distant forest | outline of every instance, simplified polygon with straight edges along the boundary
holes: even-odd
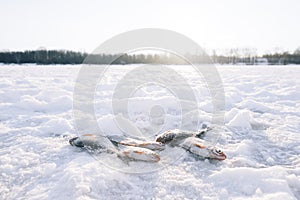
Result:
[[[33,51],[28,51],[0,52],[0,63],[10,64],[9,63],[21,64],[25,63],[48,64],[80,64],[84,63],[89,64],[123,64],[146,63],[173,64],[188,64],[185,60],[177,56],[169,54],[134,54],[130,55],[126,54],[117,54],[113,55],[109,54],[90,54],[79,52],[60,50],[37,50]],[[247,64],[270,64],[274,65],[279,64],[300,64],[300,49],[298,49],[293,53],[286,52],[280,53],[267,54],[260,56],[256,56],[252,54],[240,54],[237,52],[233,52],[227,55],[218,55],[215,53],[209,57],[204,55],[184,55],[187,59],[195,63],[210,63],[210,62],[222,64],[240,64],[238,63]]]

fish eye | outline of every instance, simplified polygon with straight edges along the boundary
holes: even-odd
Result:
[[[222,152],[220,149],[216,149],[215,152],[219,154],[223,153]]]

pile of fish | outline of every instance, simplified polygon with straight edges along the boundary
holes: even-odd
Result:
[[[197,156],[204,159],[225,160],[226,156],[222,151],[218,149],[213,146],[207,146],[205,142],[202,138],[211,128],[206,127],[197,132],[185,131],[177,129],[173,130],[169,130],[157,136],[155,141],[143,141],[135,139],[125,137],[117,136],[103,136],[91,134],[85,134],[80,137],[76,137],[69,140],[69,143],[73,146],[84,148],[90,151],[95,152],[100,152],[113,153],[117,154],[119,158],[126,159],[143,161],[152,162],[156,162],[160,161],[160,157],[159,152],[165,150],[165,146],[168,145],[171,147],[180,147]]]

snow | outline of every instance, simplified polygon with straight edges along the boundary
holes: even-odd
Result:
[[[67,140],[78,135],[74,123],[72,109],[74,84],[79,70],[79,66],[63,65],[44,66],[34,65],[0,65],[0,199],[149,199],[300,199],[300,193],[300,70],[299,66],[217,66],[225,88],[226,108],[223,126],[215,127],[207,137],[207,141],[216,141],[216,146],[222,149],[227,156],[226,161],[211,161],[198,159],[178,147],[173,148],[169,147],[160,152],[161,160],[157,163],[133,162],[125,163],[114,154],[91,155],[81,149],[70,146]],[[137,89],[128,105],[129,118],[135,126],[126,128],[134,132],[146,131],[151,137],[165,130],[179,128],[194,130],[198,123],[192,119],[184,124],[181,123],[182,113],[179,102],[166,88],[148,85]],[[95,104],[97,121],[103,132],[108,135],[123,134],[115,123],[111,103],[112,93],[119,80],[131,69],[139,65],[114,66],[106,73],[95,94]],[[201,122],[210,123],[212,112],[211,98],[207,89],[191,68],[182,66],[169,66],[185,77],[197,95]],[[123,113],[125,108],[119,108]]]

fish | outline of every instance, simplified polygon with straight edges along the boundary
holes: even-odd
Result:
[[[131,160],[135,160],[149,162],[157,162],[160,160],[160,156],[155,152],[149,149],[145,148],[138,147],[133,145],[134,143],[129,144],[131,145],[123,145],[115,146],[114,143],[104,136],[100,136],[92,134],[84,134],[80,137],[75,137],[70,139],[69,142],[72,146],[74,146],[87,149],[90,152],[104,153],[102,152],[110,153],[114,153],[118,155],[122,160],[128,159]],[[140,143],[139,142],[140,146],[142,146],[146,143]]]
[[[195,138],[190,137],[190,138],[185,139],[179,146],[193,154],[205,159],[220,160],[225,160],[227,157],[223,151],[213,146],[208,145],[205,141],[201,139]]]

